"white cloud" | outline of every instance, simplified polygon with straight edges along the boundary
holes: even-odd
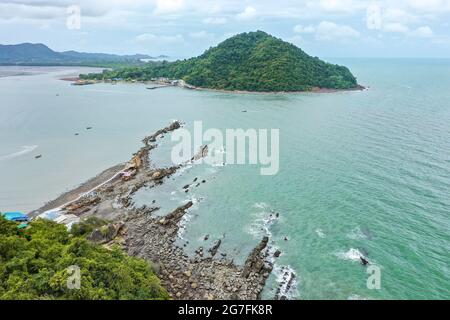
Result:
[[[354,12],[366,7],[368,5],[364,2],[366,1],[348,0],[320,0],[319,4],[322,9],[326,11],[343,12]]]
[[[409,28],[401,23],[396,22],[394,23],[388,23],[383,25],[383,31],[393,33],[407,33],[409,32]]]
[[[286,39],[286,41],[291,43],[299,47],[302,47],[304,44],[304,40],[300,35],[296,35],[290,38]]]
[[[419,11],[426,12],[433,12],[446,11],[450,10],[450,1],[448,0],[408,0],[406,1],[409,6],[410,7]]]
[[[431,38],[434,36],[434,32],[433,31],[430,27],[426,26],[423,26],[418,28],[411,33],[411,35],[421,38]]]
[[[301,25],[296,25],[294,28],[294,32],[300,34],[310,34],[315,32],[316,31],[314,26],[311,25],[304,27]]]
[[[420,18],[413,14],[402,9],[398,8],[386,8],[383,12],[383,21],[387,23],[391,22],[396,23],[396,22],[406,24],[414,23],[418,21]]]
[[[333,22],[326,21],[322,21],[316,28],[316,35],[317,39],[322,40],[329,40],[357,38],[360,37],[360,33],[351,27],[344,25],[339,25]]]
[[[179,11],[184,8],[185,4],[185,0],[156,0],[156,7],[154,13],[157,14],[166,14],[175,13]]]
[[[65,30],[66,10],[67,6],[75,3],[81,7],[83,31],[89,31],[89,36],[85,36],[87,43],[84,50],[135,51],[164,51],[169,54],[177,54],[182,51],[185,55],[192,55],[223,38],[219,35],[259,29],[268,31],[278,36],[286,36],[290,32],[294,43],[300,43],[319,53],[327,45],[318,40],[349,39],[358,39],[354,46],[371,54],[369,41],[364,39],[374,39],[379,42],[380,49],[384,44],[387,52],[404,37],[406,42],[412,46],[427,41],[431,45],[440,42],[442,47],[447,46],[444,55],[450,53],[450,32],[449,28],[450,14],[450,0],[243,0],[59,0],[0,0],[0,43],[13,43],[28,41],[43,42],[64,48],[71,49],[78,46],[82,40],[78,33]],[[367,27],[364,33],[359,29],[365,23]],[[329,52],[336,52],[338,48],[328,48]],[[17,30],[14,34],[8,30]],[[121,46],[124,42],[130,46]],[[346,50],[353,50],[348,45]],[[44,32],[38,28],[46,28]]]
[[[136,36],[134,39],[134,42],[142,44],[153,43],[151,44],[160,43],[179,43],[183,41],[184,40],[183,36],[178,34],[176,35],[158,35],[147,33]]]
[[[245,10],[237,15],[237,19],[240,20],[248,20],[254,18],[256,15],[256,10],[254,7],[250,6],[249,6],[245,8]]]
[[[194,39],[203,40],[210,40],[214,39],[214,35],[203,30],[198,32],[193,32],[189,34],[190,37]]]
[[[211,17],[203,19],[203,23],[205,24],[216,25],[226,24],[227,23],[227,19],[224,17]]]

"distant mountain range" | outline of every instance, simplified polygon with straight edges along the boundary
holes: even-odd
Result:
[[[144,60],[154,60],[168,58],[165,56],[151,57],[151,56],[139,54],[133,55],[121,55],[98,53],[86,53],[73,51],[57,52],[42,44],[22,43],[24,44],[10,45],[0,45],[0,65],[102,65],[128,63],[140,63]]]

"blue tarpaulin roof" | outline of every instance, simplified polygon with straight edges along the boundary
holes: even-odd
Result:
[[[29,220],[28,216],[20,212],[6,212],[1,214],[5,217],[5,219],[13,221],[27,221]]]

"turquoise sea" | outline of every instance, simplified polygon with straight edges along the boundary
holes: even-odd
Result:
[[[348,65],[362,85],[371,87],[367,91],[324,94],[278,94],[274,95],[234,94],[166,88],[148,91],[142,84],[105,84],[77,87],[58,78],[86,70],[82,68],[42,68],[0,67],[0,211],[30,211],[115,164],[125,161],[141,146],[141,139],[175,119],[185,122],[189,130],[195,120],[202,120],[204,128],[280,129],[280,172],[275,176],[260,176],[259,166],[237,165],[216,166],[196,165],[187,168],[159,188],[139,191],[135,196],[136,206],[156,200],[164,214],[190,198],[197,202],[184,221],[180,242],[191,253],[200,245],[206,247],[219,238],[224,239],[220,251],[240,263],[264,234],[271,235],[271,245],[282,252],[264,293],[264,298],[272,298],[285,271],[296,273],[296,283],[287,293],[291,298],[304,299],[450,299],[450,60],[339,59],[332,62]],[[381,290],[369,290],[366,285],[368,274],[359,261],[360,254],[381,269]],[[151,156],[156,165],[170,165],[169,156],[172,144],[167,136]],[[185,193],[182,187],[196,178],[207,181]],[[207,233],[211,236],[207,243],[202,240]]]

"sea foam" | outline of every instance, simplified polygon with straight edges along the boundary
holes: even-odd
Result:
[[[368,260],[359,250],[354,248],[350,248],[348,251],[344,252],[342,251],[335,254],[339,259],[353,261],[360,261],[362,257],[367,260]]]

